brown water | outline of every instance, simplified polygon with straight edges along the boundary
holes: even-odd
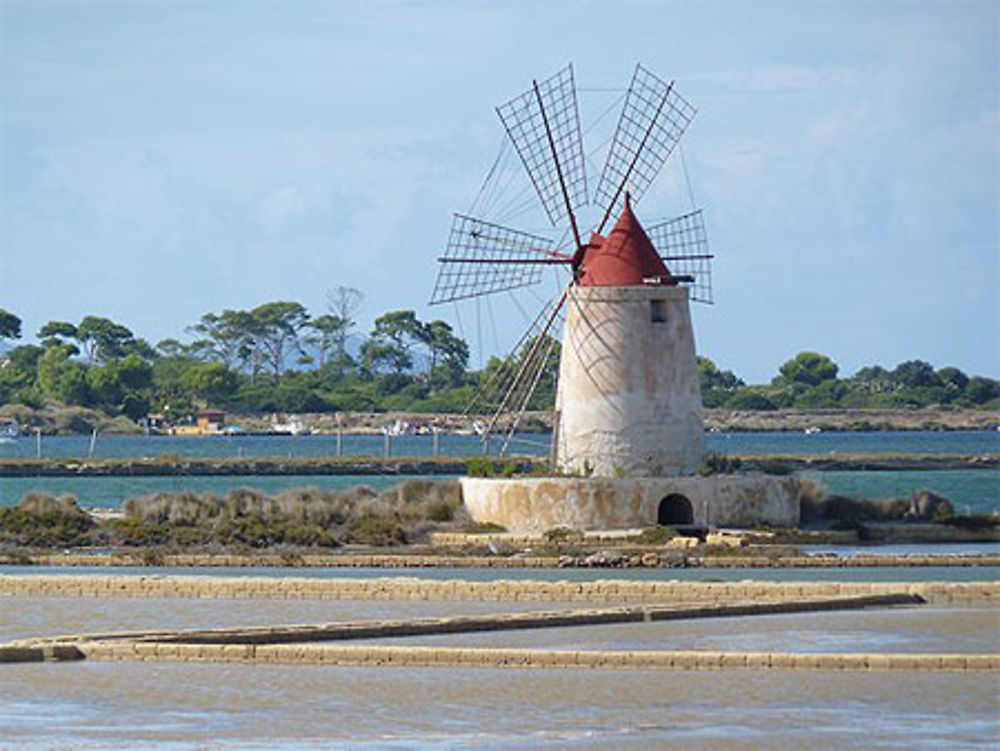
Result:
[[[0,668],[0,748],[468,748],[479,749],[534,748],[993,748],[1000,735],[1000,676],[971,673],[691,672],[421,668],[347,668],[308,666],[86,663],[5,665]],[[760,649],[815,651],[999,651],[997,612],[975,608],[921,608],[571,628],[399,640],[392,643],[449,643],[593,648]],[[318,622],[346,618],[401,617],[537,609],[539,604],[355,601],[317,602],[6,598],[0,600],[0,641],[27,635],[99,630]]]

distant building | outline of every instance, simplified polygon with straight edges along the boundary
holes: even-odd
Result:
[[[170,430],[171,435],[185,436],[200,435],[217,435],[225,432],[225,412],[218,410],[203,410],[196,413],[194,424],[173,426]]]

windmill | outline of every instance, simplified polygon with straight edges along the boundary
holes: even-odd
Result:
[[[643,230],[633,211],[675,149],[696,112],[674,86],[637,64],[592,198],[588,191],[587,171],[573,70],[570,65],[496,109],[550,225],[564,230],[570,244],[567,248],[547,237],[464,214],[455,214],[430,303],[438,304],[476,298],[539,284],[545,267],[560,267],[568,271],[562,290],[539,311],[494,383],[488,385],[500,396],[484,433],[506,432],[501,453],[505,452],[555,347],[554,328],[563,325],[553,446],[557,465],[563,470],[600,476],[686,474],[699,464],[702,451],[701,405],[688,299],[712,303],[711,267],[702,212],[698,209]],[[592,202],[600,217],[586,238],[581,232],[578,216]]]

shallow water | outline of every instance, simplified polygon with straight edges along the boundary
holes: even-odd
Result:
[[[125,499],[157,492],[182,491],[223,495],[236,487],[252,487],[271,494],[309,485],[332,491],[363,483],[381,489],[407,478],[399,475],[375,476],[307,476],[0,478],[0,505],[15,505],[26,493],[35,490],[58,495],[72,493],[83,507],[119,507]],[[1000,451],[1000,432],[925,432],[823,433],[808,436],[801,433],[709,433],[706,438],[708,451],[726,454],[807,453],[835,455],[839,453],[931,453],[980,454]],[[1000,511],[1000,469],[947,471],[860,471],[807,473],[835,493],[862,498],[907,497],[919,489],[928,489],[952,500],[963,513]],[[155,457],[166,454],[194,457],[330,457],[337,451],[333,436],[267,437],[190,437],[146,436],[132,437],[112,436],[97,440],[95,457]],[[89,437],[57,437],[42,439],[42,455],[49,457],[76,458],[88,456]],[[382,456],[385,446],[381,436],[344,436],[342,448],[344,456]],[[441,455],[461,457],[481,454],[484,446],[473,436],[442,436],[439,447]],[[431,436],[402,436],[393,440],[393,456],[430,456],[434,450]],[[13,443],[0,444],[0,457],[34,457],[36,450],[35,441],[25,437]],[[527,443],[514,447],[515,452],[540,455],[548,453],[549,435],[526,436]]]
[[[706,433],[706,451],[727,454],[746,454],[906,453],[921,454],[934,453],[981,454],[1000,451],[1000,431],[877,431],[873,432],[832,432],[809,435],[799,432]],[[157,457],[167,454],[191,457],[330,457],[336,454],[336,436],[252,436],[193,437],[151,436],[102,436],[95,442],[93,456],[97,458]],[[48,458],[82,458],[90,455],[90,436],[42,437],[41,455]],[[342,456],[383,456],[386,451],[385,438],[379,435],[344,435],[341,444]],[[463,457],[481,455],[486,447],[477,436],[440,435],[437,452],[443,456]],[[389,455],[411,457],[434,455],[433,436],[408,435],[392,438]],[[545,456],[549,453],[551,434],[527,434],[519,437],[510,450],[512,454]],[[35,457],[39,446],[33,436],[23,436],[15,442],[0,443],[0,457]],[[493,455],[500,449],[501,441],[493,438],[488,448]]]
[[[871,652],[942,653],[1000,653],[1000,611],[977,607],[940,607],[918,606],[859,610],[600,625],[352,641],[358,644],[388,643],[442,646],[499,647],[602,650],[665,650],[754,651],[821,653]],[[35,636],[158,629],[182,629],[327,623],[337,621],[416,618],[603,607],[598,604],[356,600],[283,602],[279,601],[17,597],[4,598],[4,612],[0,614],[0,643]]]
[[[601,650],[684,650],[825,653],[871,652],[876,653],[1000,653],[1000,612],[988,609],[909,607],[905,608],[859,610],[639,623],[584,626],[571,628],[492,632],[412,637],[405,644],[429,646],[496,647]],[[373,644],[382,642],[371,640],[356,643]]]
[[[89,633],[107,630],[129,631],[165,628],[185,629],[286,624],[311,624],[349,620],[439,617],[461,614],[483,614],[552,609],[580,606],[540,603],[427,601],[423,600],[343,600],[327,601],[241,600],[168,598],[156,599],[25,597],[0,598],[0,643],[35,636]]]
[[[0,736],[7,747],[140,748],[344,748],[429,749],[586,748],[591,749],[702,748],[993,748],[1000,731],[997,676],[986,674],[850,674],[807,672],[694,672],[368,668],[305,666],[126,663],[22,664],[0,670]]]
[[[129,498],[161,492],[211,493],[220,497],[238,487],[249,487],[273,495],[293,488],[314,487],[334,491],[357,485],[369,485],[378,491],[413,477],[408,475],[358,475],[340,476],[289,475],[283,476],[83,477],[0,477],[0,505],[15,506],[27,492],[40,491],[54,495],[73,494],[82,507],[118,508]],[[861,498],[908,497],[918,490],[929,490],[950,499],[961,513],[989,513],[1000,509],[1000,470],[993,469],[939,471],[874,471],[808,472],[806,476],[824,484],[832,493]],[[428,479],[447,480],[447,476],[435,476]]]
[[[931,581],[994,581],[1000,579],[1000,566],[852,567],[834,568],[698,568],[614,569],[472,568],[444,568],[304,567],[209,567],[75,566],[71,567],[0,565],[0,575],[97,575],[267,577],[285,577],[351,579],[402,577],[437,580],[456,579],[472,581],[527,580],[556,581],[591,581],[601,579],[659,581],[740,581],[751,580],[774,581],[910,582]],[[933,552],[945,546],[927,546],[926,550]]]
[[[680,672],[542,669],[406,668],[349,668],[310,666],[85,662],[5,665],[0,671],[0,742],[2,748],[254,749],[369,748],[390,749],[625,748],[990,748],[1000,732],[1000,678],[996,674],[787,672],[781,671]],[[385,640],[394,643],[601,649],[667,649],[918,652],[996,652],[1000,647],[996,610],[957,608],[910,608],[597,626]],[[423,616],[558,608],[559,604],[379,601],[302,602],[14,597],[3,599],[0,640],[40,634],[171,627],[181,628],[322,622],[345,619]]]

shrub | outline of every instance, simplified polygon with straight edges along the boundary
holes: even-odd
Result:
[[[480,534],[505,533],[508,531],[506,527],[492,522],[469,522],[463,526],[461,531],[467,534]]]
[[[731,457],[716,453],[712,453],[707,456],[698,469],[698,474],[702,476],[708,476],[716,474],[730,474],[734,473],[740,469],[742,465],[741,459],[737,457]]]
[[[643,529],[637,539],[640,544],[651,545],[660,545],[677,536],[676,530],[669,526],[656,526]]]
[[[494,476],[494,465],[492,460],[487,457],[475,457],[469,459],[467,463],[467,474],[471,477],[479,477],[488,478]]]
[[[551,544],[557,544],[571,540],[577,540],[582,539],[583,535],[580,531],[565,527],[557,527],[547,530],[543,535],[544,539]]]
[[[85,544],[95,523],[88,513],[78,507],[74,496],[64,495],[57,499],[48,494],[32,492],[25,495],[17,507],[0,509],[0,541],[18,545],[35,546],[68,546]]]
[[[1000,520],[995,516],[984,514],[971,514],[967,515],[953,515],[945,517],[939,522],[962,529],[973,531],[985,530],[992,529],[1000,525]],[[939,521],[936,517],[934,521]]]
[[[379,546],[390,546],[403,544],[407,542],[405,531],[397,519],[385,516],[365,516],[351,521],[347,528],[348,540],[355,543]]]
[[[169,532],[164,524],[155,523],[132,517],[127,516],[123,518],[110,520],[105,524],[112,531],[114,544],[128,546],[136,546],[161,545],[169,541]]]
[[[436,500],[429,503],[427,509],[427,517],[430,521],[442,523],[453,521],[455,514],[455,507],[447,501],[441,500]]]

